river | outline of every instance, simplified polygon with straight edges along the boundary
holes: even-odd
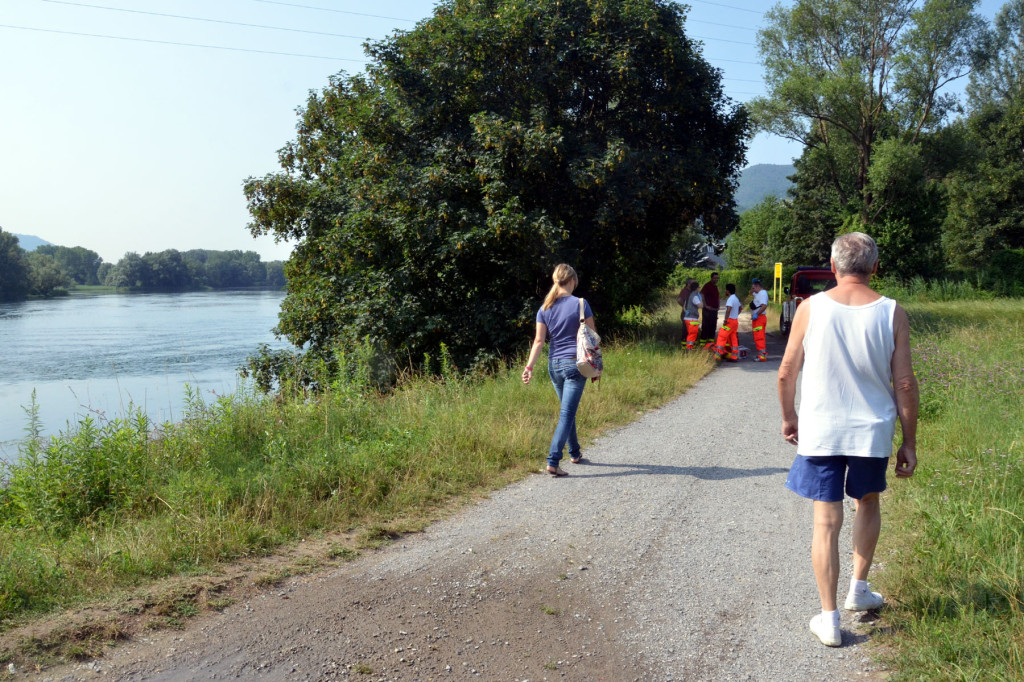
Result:
[[[64,431],[87,413],[100,422],[122,416],[130,403],[144,410],[154,422],[178,421],[183,415],[187,383],[205,402],[238,390],[237,369],[261,342],[274,347],[289,347],[272,334],[284,293],[280,291],[219,291],[170,294],[104,294],[0,304],[0,459],[14,461],[29,422],[26,409],[31,404],[33,389],[45,436]]]

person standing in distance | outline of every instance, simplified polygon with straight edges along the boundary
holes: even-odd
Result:
[[[720,293],[718,288],[719,272],[712,272],[709,280],[701,289],[700,293],[703,300],[703,310],[700,337],[703,342],[711,343],[715,341],[717,334],[717,320],[720,303]]]
[[[722,327],[719,332],[714,350],[719,357],[734,362],[738,360],[738,321],[741,305],[739,298],[735,295],[736,289],[735,283],[727,283],[726,290],[729,294],[726,304],[726,310]],[[725,347],[729,347],[728,354]]]
[[[895,471],[898,478],[912,477],[917,464],[916,435],[919,401],[918,385],[912,369],[908,316],[898,304],[870,289],[870,278],[878,269],[878,250],[873,238],[857,231],[838,237],[832,245],[831,267],[838,285],[808,299],[797,308],[788,344],[778,372],[778,393],[782,411],[782,438],[798,447],[786,484],[787,488],[815,502],[811,555],[822,611],[810,620],[810,629],[825,646],[842,645],[837,597],[839,566],[838,538],[843,521],[844,492],[857,501],[852,537],[854,570],[844,608],[855,612],[879,608],[885,602],[881,594],[868,590],[867,578],[881,527],[879,494],[886,489],[886,477],[897,417],[901,424],[902,442],[896,453]],[[802,370],[800,414],[794,407],[797,376]]]
[[[683,319],[684,341],[686,350],[693,350],[697,342],[700,329],[700,312],[703,305],[703,300],[699,292],[697,292],[698,282],[692,278],[688,278],[684,287],[679,295],[678,300],[683,307]]]
[[[754,361],[761,362],[767,361],[766,342],[766,332],[767,320],[766,311],[769,301],[768,293],[764,289],[759,278],[753,278],[752,283],[753,301],[752,299],[751,320],[754,343],[757,353]]]
[[[575,464],[583,461],[576,429],[576,413],[588,380],[576,369],[576,338],[580,323],[580,299],[572,295],[578,284],[578,277],[573,268],[566,264],[558,264],[552,274],[553,284],[536,316],[536,333],[522,378],[524,384],[530,384],[535,362],[546,342],[550,341],[548,372],[560,403],[559,420],[552,439],[547,460],[547,473],[560,478],[569,474],[559,467],[564,446],[568,443],[570,460]],[[596,332],[593,314],[589,303],[584,300],[584,323]]]

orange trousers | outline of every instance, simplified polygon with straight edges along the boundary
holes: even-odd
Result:
[[[753,341],[758,354],[761,356],[766,355],[766,334],[767,316],[763,314],[752,320]]]
[[[738,319],[733,318],[724,320],[722,327],[719,332],[714,350],[721,357],[731,360],[738,360]],[[726,351],[726,346],[729,350],[727,355]]]
[[[699,337],[700,327],[700,320],[694,320],[684,319],[684,324],[686,331],[686,350],[692,350],[695,346]]]

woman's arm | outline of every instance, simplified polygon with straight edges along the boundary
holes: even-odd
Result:
[[[545,324],[538,322],[536,325],[536,331],[527,362],[522,374],[522,380],[524,384],[529,384],[531,379],[534,365],[546,341],[547,335],[547,328]],[[589,318],[591,322],[593,318]]]

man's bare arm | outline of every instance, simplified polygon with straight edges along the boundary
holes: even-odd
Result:
[[[919,386],[912,367],[909,320],[904,309],[897,305],[894,314],[894,340],[895,346],[891,363],[891,370],[897,410],[901,426],[902,442],[897,452],[895,470],[898,477],[912,477],[917,464],[916,449],[916,436],[919,407]]]
[[[782,414],[782,434],[785,440],[795,445],[798,441],[798,418],[795,406],[795,397],[797,385],[797,378],[802,367],[804,357],[803,342],[807,328],[809,313],[809,306],[805,305],[797,308],[793,321],[787,346],[778,373],[778,393]]]

